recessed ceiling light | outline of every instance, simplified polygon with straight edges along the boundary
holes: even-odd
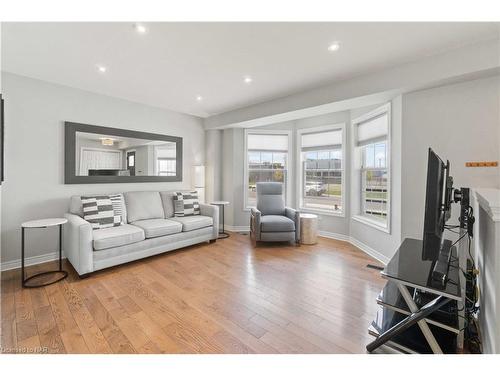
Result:
[[[104,73],[108,70],[107,69],[105,66],[101,65],[97,65],[97,69],[100,73]]]
[[[138,23],[134,25],[135,30],[140,34],[145,34],[147,32],[147,28],[142,24]]]
[[[251,77],[249,76],[245,76],[244,78],[244,82],[247,84],[249,84],[253,81]]]
[[[328,48],[329,51],[334,52],[339,50],[340,48],[340,43],[336,41],[331,44],[330,45]]]
[[[203,99],[204,98],[200,95],[199,94],[196,98],[197,101],[202,101]]]

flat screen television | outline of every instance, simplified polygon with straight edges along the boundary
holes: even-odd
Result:
[[[423,245],[422,256],[423,260],[428,260],[435,261],[438,259],[440,250],[443,244],[443,235],[445,223],[450,218],[452,182],[452,178],[449,175],[450,166],[448,160],[445,164],[442,159],[429,147],[428,154],[427,177],[424,224]]]

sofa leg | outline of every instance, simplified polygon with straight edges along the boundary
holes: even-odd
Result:
[[[85,273],[87,274],[78,275],[80,279],[85,279],[92,275],[92,273]]]
[[[209,240],[209,243],[215,243],[216,241],[216,239],[213,239]]]

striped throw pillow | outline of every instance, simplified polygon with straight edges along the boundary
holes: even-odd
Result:
[[[179,217],[198,215],[200,215],[200,208],[197,193],[195,190],[190,192],[175,192],[173,196],[174,208],[174,216]]]
[[[82,196],[81,198],[83,209],[83,218],[90,223],[93,230],[102,229],[121,225],[121,215],[116,215],[113,207],[113,203],[109,195],[103,195],[101,196]]]
[[[109,195],[109,197],[111,201],[113,207],[114,215],[119,215],[123,222],[123,208],[122,195],[120,194],[111,194],[113,195]]]

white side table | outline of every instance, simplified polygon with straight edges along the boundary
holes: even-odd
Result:
[[[214,205],[221,207],[222,219],[222,229],[223,230],[219,231],[219,235],[218,238],[220,239],[227,238],[230,236],[229,235],[226,231],[225,233],[224,222],[224,207],[230,203],[229,201],[214,201],[209,204]]]
[[[41,287],[55,283],[67,277],[68,273],[62,269],[62,228],[65,223],[67,223],[67,219],[63,218],[51,218],[47,219],[35,220],[22,223],[21,227],[22,229],[22,262],[21,266],[22,276],[21,278],[23,287],[28,288],[34,288]],[[25,279],[25,229],[30,228],[46,228],[54,226],[59,226],[59,268],[56,270],[48,271],[35,274]],[[29,281],[38,277],[58,273],[61,275],[54,280],[40,284],[28,284]]]
[[[302,244],[312,245],[317,243],[318,221],[318,216],[314,214],[302,213],[300,215],[300,240]]]

